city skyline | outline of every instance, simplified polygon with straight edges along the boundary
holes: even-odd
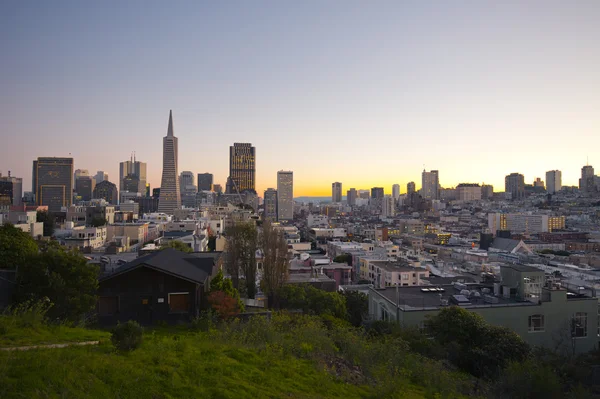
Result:
[[[22,178],[24,191],[31,191],[31,161],[40,157],[74,157],[75,169],[104,170],[118,186],[119,163],[133,151],[148,164],[148,181],[153,189],[160,186],[162,149],[158,138],[164,134],[164,113],[171,108],[178,114],[179,170],[213,173],[215,183],[225,187],[228,171],[228,149],[234,142],[250,142],[257,149],[256,190],[259,195],[276,184],[277,170],[293,170],[295,196],[329,196],[331,182],[364,189],[400,184],[402,194],[409,180],[419,183],[422,169],[439,170],[442,187],[455,187],[460,183],[487,183],[502,191],[505,176],[515,171],[524,175],[526,184],[554,169],[562,171],[562,185],[577,186],[582,164],[600,166],[600,156],[590,150],[600,145],[600,93],[592,88],[600,87],[600,26],[600,2],[571,3],[534,1],[526,4],[466,4],[452,1],[442,4],[384,2],[371,7],[352,2],[318,5],[308,2],[291,6],[273,2],[264,7],[241,3],[236,6],[196,4],[155,5],[133,2],[117,5],[64,3],[40,4],[34,7],[16,3],[2,5],[0,32],[11,39],[0,43],[0,50],[7,56],[0,79],[3,89],[0,125],[3,139],[11,138],[11,151],[1,150],[0,172]]]

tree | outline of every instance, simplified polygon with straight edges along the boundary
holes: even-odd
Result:
[[[30,235],[15,227],[11,224],[6,224],[4,225],[0,225],[0,269],[15,269],[22,266],[30,256],[37,254],[38,250],[38,247],[36,243]]]
[[[333,262],[338,263],[345,263],[351,266],[352,266],[352,256],[349,254],[343,254],[336,256],[333,260]]]
[[[259,236],[259,245],[263,255],[263,270],[261,284],[261,288],[266,294],[269,299],[269,303],[274,302],[276,294],[287,280],[289,271],[289,257],[287,243],[282,231],[274,228],[270,221],[265,221]]]
[[[228,273],[231,275],[233,284],[236,289],[239,289],[240,276],[244,277],[246,291],[249,298],[254,298],[256,293],[256,258],[257,242],[258,238],[256,226],[251,222],[238,222],[226,230],[226,256],[225,261]]]
[[[77,252],[52,249],[47,250],[49,251],[36,254],[28,258],[27,262],[19,269],[17,276],[17,301],[38,300],[48,298],[54,305],[47,314],[52,318],[76,322],[81,320],[84,315],[94,309],[96,304],[96,294],[98,287],[98,276],[99,270],[97,266],[89,265],[85,257]]]
[[[302,285],[286,284],[280,289],[278,294],[281,307],[287,309],[301,309],[304,313],[320,315],[330,315],[345,320],[347,316],[347,311],[345,299],[339,292],[328,292],[314,287],[308,284]]]
[[[222,291],[214,291],[209,294],[208,299],[208,303],[210,303],[212,308],[217,314],[220,318],[224,320],[234,316],[239,313],[239,308],[238,301],[234,298]]]
[[[105,219],[101,217],[93,217],[90,223],[92,227],[100,227],[105,226],[107,222],[106,219]]]
[[[55,228],[55,217],[52,213],[45,211],[37,211],[37,222],[43,222],[43,236],[49,237],[53,235]]]
[[[527,399],[534,398],[546,399],[563,398],[564,394],[562,390],[560,379],[548,365],[529,359],[523,362],[514,362],[507,366],[506,368],[494,384],[492,391],[495,397],[502,398]]]
[[[232,280],[224,277],[222,270],[219,270],[217,274],[210,282],[210,287],[208,292],[209,296],[213,293],[218,291],[222,292],[231,297],[234,298],[237,304],[239,313],[244,311],[244,305],[241,301],[239,291],[233,287]],[[212,304],[213,304],[209,301],[208,302]]]
[[[356,291],[343,291],[341,294],[345,299],[347,311],[347,320],[353,325],[357,327],[361,326],[363,321],[368,315],[368,297],[364,294],[360,292]]]
[[[175,240],[171,240],[161,246],[161,250],[163,250],[169,248],[175,249],[182,252],[189,253],[193,252],[192,248],[181,241]]]

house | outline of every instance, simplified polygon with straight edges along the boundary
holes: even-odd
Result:
[[[172,249],[164,249],[138,258],[116,269],[109,274],[102,275],[99,280],[98,303],[97,309],[99,324],[108,325],[134,320],[145,326],[161,321],[169,323],[185,322],[198,315],[203,306],[204,294],[212,278],[220,266],[220,252],[202,253],[185,253]]]

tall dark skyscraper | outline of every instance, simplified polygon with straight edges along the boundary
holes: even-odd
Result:
[[[255,191],[256,157],[255,148],[249,143],[234,143],[234,145],[230,147],[230,163],[228,183],[226,189],[228,193],[242,192],[246,190]]]
[[[356,204],[357,194],[357,190],[354,188],[350,188],[347,192],[347,204],[350,206],[355,206]]]
[[[23,192],[22,189],[22,178],[11,177],[9,170],[9,176],[3,176],[0,172],[0,205],[21,205],[22,203]]]
[[[73,190],[73,158],[40,157],[33,163],[34,167],[33,184],[37,205],[48,206],[49,211],[54,212],[60,211],[62,206],[69,206],[72,204]]]
[[[75,192],[80,196],[82,201],[88,201],[92,199],[94,187],[96,186],[94,177],[88,176],[78,176],[75,180]]]
[[[176,209],[181,208],[181,200],[178,173],[178,139],[174,135],[172,115],[172,111],[170,111],[167,136],[163,138],[163,166],[158,211],[172,215]]]
[[[213,187],[213,174],[209,173],[199,173],[197,176],[197,181],[198,191],[212,191]]]
[[[332,183],[332,202],[334,203],[338,203],[342,201],[342,183],[340,182],[336,182]]]
[[[104,180],[96,185],[93,191],[93,199],[104,199],[109,203],[113,205],[118,205],[118,191],[117,186],[108,180]]]

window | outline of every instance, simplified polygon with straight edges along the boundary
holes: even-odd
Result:
[[[187,313],[189,310],[189,293],[169,293],[168,296],[168,300],[170,312],[177,313]]]
[[[578,312],[574,314],[571,322],[572,326],[571,331],[572,329],[572,337],[587,337],[587,313],[582,312]]]
[[[545,331],[545,322],[544,315],[538,314],[530,316],[529,315],[528,326],[528,331],[531,332],[540,332]]]
[[[100,296],[98,303],[98,312],[100,316],[110,316],[118,313],[119,307],[119,298],[116,296]]]
[[[402,280],[407,280],[409,279],[409,275],[407,274],[402,274]]]

